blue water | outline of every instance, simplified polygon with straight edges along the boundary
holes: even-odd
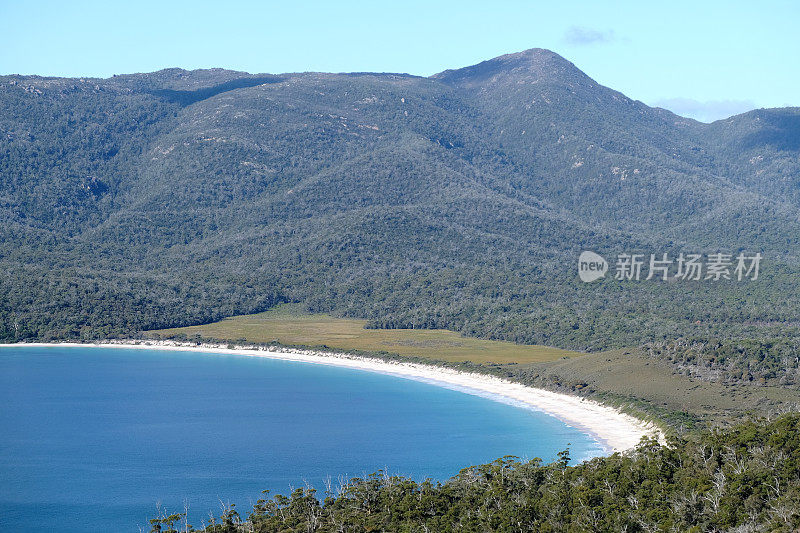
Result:
[[[552,417],[469,394],[396,377],[348,369],[232,355],[103,348],[15,347],[0,349],[0,531],[131,531],[148,530],[147,519],[155,516],[158,502],[171,512],[180,512],[188,500],[190,523],[198,527],[210,511],[219,514],[220,502],[235,502],[243,516],[264,489],[285,493],[308,482],[324,493],[325,480],[360,476],[382,469],[416,478],[446,479],[465,466],[487,462],[507,454],[551,460],[569,444],[574,459],[603,454],[601,444]]]

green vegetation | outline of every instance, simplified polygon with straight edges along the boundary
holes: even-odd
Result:
[[[770,338],[798,336],[800,221],[797,195],[798,113],[796,109],[762,110],[707,126],[640,104],[596,83],[562,58],[543,50],[531,50],[429,78],[388,74],[318,74],[256,75],[220,70],[186,72],[178,69],[99,80],[0,76],[0,340],[98,339],[136,335],[139,331],[209,323],[229,316],[261,312],[283,302],[300,302],[307,311],[366,320],[374,328],[447,329],[467,336],[588,351],[688,338]],[[610,279],[587,285],[576,280],[575,260],[584,248],[611,258],[622,252],[763,252],[762,274],[758,282],[620,282]]]
[[[689,376],[704,380],[738,385],[745,384],[774,385],[796,389],[800,386],[800,338],[779,339],[768,340],[685,339],[669,342],[650,343],[645,348],[651,356],[659,360],[667,361],[675,368]]]
[[[437,361],[487,363],[498,363],[502,364],[540,362],[583,354],[541,346],[518,345],[508,342],[484,340],[464,337],[457,333],[445,330],[365,329],[366,320],[340,319],[324,315],[314,315],[297,311],[297,306],[284,305],[260,314],[232,317],[211,324],[147,332],[166,337],[183,335],[234,341],[239,340],[258,344],[275,342],[285,345],[300,345],[314,347],[332,348],[343,351],[380,352],[389,352],[404,356],[419,357]]]
[[[497,531],[577,532],[716,531],[796,531],[800,524],[800,415],[793,414],[768,423],[747,422],[725,432],[707,432],[690,441],[673,439],[665,447],[647,439],[633,453],[594,459],[576,466],[569,466],[569,452],[563,452],[557,462],[543,466],[540,461],[520,462],[514,457],[501,458],[490,464],[466,468],[446,483],[418,482],[381,473],[351,480],[334,491],[319,495],[313,488],[298,488],[290,496],[277,495],[259,500],[245,518],[232,506],[203,531],[216,533],[261,532],[335,532],[401,531],[474,532]],[[153,531],[174,531],[182,517],[178,514],[153,519]]]

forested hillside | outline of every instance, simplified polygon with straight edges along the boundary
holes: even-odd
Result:
[[[0,76],[0,340],[91,338],[135,334],[140,330],[203,323],[226,316],[260,311],[282,302],[301,302],[310,310],[369,319],[374,327],[450,328],[470,335],[588,350],[685,338],[767,338],[798,335],[800,223],[800,109],[759,110],[707,125],[652,108],[594,82],[569,62],[550,51],[535,49],[426,78],[400,74],[251,74],[221,70],[191,71],[176,69],[102,79],[72,79]],[[577,278],[577,256],[588,248],[612,260],[619,253],[763,253],[759,280],[615,281],[612,272],[603,280],[586,285]]]

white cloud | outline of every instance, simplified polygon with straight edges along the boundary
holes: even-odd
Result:
[[[691,118],[703,122],[712,122],[755,109],[759,106],[752,100],[717,100],[701,101],[689,98],[678,97],[658,100],[651,104],[657,107],[661,107],[669,110],[679,115]]]
[[[572,26],[566,30],[563,39],[568,44],[582,46],[611,43],[615,41],[616,37],[613,30],[598,30],[586,27],[578,26]]]

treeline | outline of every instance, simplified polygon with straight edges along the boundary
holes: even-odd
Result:
[[[680,339],[675,341],[650,343],[644,346],[647,353],[652,356],[668,362],[685,375],[700,379],[725,383],[751,385],[770,385],[797,388],[800,384],[800,337],[784,337],[766,340],[746,339]]]
[[[311,487],[297,489],[289,495],[264,496],[245,514],[232,506],[199,531],[218,533],[418,531],[455,532],[515,531],[520,532],[606,531],[611,532],[689,531],[788,532],[800,528],[800,414],[790,414],[771,421],[751,421],[724,432],[707,432],[688,440],[672,438],[665,445],[646,439],[634,450],[569,466],[569,451],[562,452],[556,462],[546,465],[537,460],[523,462],[508,456],[485,465],[469,467],[445,483],[421,482],[380,472],[367,477],[353,479],[337,489],[320,493]],[[152,518],[152,532],[196,531],[180,513]]]

